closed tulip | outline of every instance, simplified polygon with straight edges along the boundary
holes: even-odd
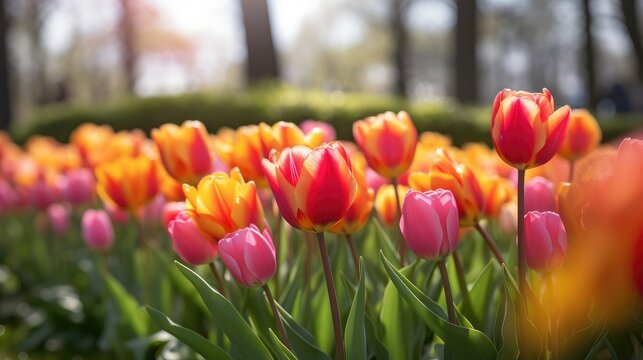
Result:
[[[362,170],[354,169],[355,178],[357,183],[357,191],[352,204],[342,219],[330,229],[331,232],[339,234],[349,235],[354,233],[360,229],[365,225],[369,218],[373,208],[374,192],[371,188],[369,188],[364,174]]]
[[[299,126],[303,133],[307,135],[312,132],[316,128],[322,131],[323,137],[323,142],[328,142],[336,140],[336,133],[335,129],[332,125],[328,123],[323,121],[309,120],[305,120]]]
[[[396,200],[394,186],[389,184],[380,187],[376,194],[374,202],[374,207],[380,220],[385,224],[389,226],[393,226],[399,215],[397,203]],[[409,190],[409,187],[402,185],[398,185],[397,190],[401,205],[402,206],[406,195]]]
[[[602,133],[597,121],[590,112],[584,109],[574,109],[571,113],[567,133],[558,153],[560,155],[568,160],[573,161],[587,154],[598,147],[601,141]]]
[[[271,237],[268,231],[260,231],[254,224],[249,227],[237,230],[224,238],[218,243],[220,256],[225,265],[237,282],[247,287],[254,287],[263,286],[275,274],[276,268],[276,257],[275,248]]]
[[[565,228],[559,215],[553,212],[544,212],[530,211],[525,216],[525,237],[527,264],[534,270],[545,272],[554,270],[558,268],[563,264],[567,249],[567,236]]]
[[[260,129],[258,125],[248,125],[239,127],[234,133],[229,149],[230,166],[239,168],[245,179],[253,181],[260,187],[265,187],[267,183],[262,170],[262,160],[268,156],[273,146],[274,142],[271,138],[269,143],[265,143],[260,133]]]
[[[219,240],[229,233],[241,228],[247,227],[254,224],[263,229],[263,211],[254,181],[246,182],[238,168],[233,168],[229,174],[222,172],[216,172],[201,179],[197,187],[184,184],[183,189],[186,196],[186,206],[187,210],[201,229],[215,240]]]
[[[296,146],[292,148],[286,148],[280,152],[275,151],[271,153],[270,160],[263,160],[263,169],[283,217],[289,224],[298,229],[315,232],[322,232],[339,222],[346,213],[354,200],[357,186],[351,167],[351,163],[343,146],[338,142],[332,142],[313,149],[302,146]]]
[[[64,204],[57,203],[50,205],[47,209],[47,213],[49,222],[51,227],[55,234],[59,235],[63,235],[67,233],[70,227],[71,215],[71,208]]]
[[[492,139],[497,152],[506,163],[520,170],[526,169],[542,165],[550,160],[556,153],[564,140],[570,116],[570,106],[565,106],[555,111],[553,95],[545,88],[542,93],[533,93],[504,89],[498,93],[493,104],[491,124]]]
[[[314,127],[305,133],[294,123],[280,121],[271,126],[265,123],[260,123],[259,125],[261,137],[263,143],[269,145],[269,150],[275,149],[279,151],[288,147],[301,146],[305,146],[310,148],[314,148],[320,145],[324,142],[324,134],[320,128]]]
[[[157,166],[154,160],[148,157],[142,155],[133,158],[125,157],[99,165],[95,170],[97,181],[97,193],[103,201],[115,204],[122,209],[126,209],[133,212],[154,198],[158,191],[158,187]]]
[[[515,195],[515,186],[508,180],[495,175],[493,176],[484,176],[479,178],[484,200],[484,214],[490,218],[498,218],[504,205],[511,201]]]
[[[553,183],[547,179],[542,177],[534,177],[525,184],[525,212],[534,211],[544,212],[547,211],[556,211],[556,197]]]
[[[151,135],[158,149],[163,164],[169,175],[181,183],[187,183],[191,185],[196,185],[202,177],[214,172],[215,163],[220,162],[210,143],[210,138],[204,125],[198,121],[186,121],[180,126],[173,124],[164,124],[159,128],[153,130]]]
[[[217,243],[207,234],[200,229],[187,211],[181,211],[169,223],[167,228],[172,240],[172,248],[179,256],[183,261],[191,265],[196,265],[205,264],[211,262],[216,258],[218,251]]]
[[[67,182],[65,192],[65,199],[72,204],[81,204],[89,202],[94,197],[95,185],[95,181],[94,176],[91,170],[84,168],[80,168],[78,169],[72,170],[66,173]]]
[[[408,169],[413,160],[418,139],[417,131],[408,114],[403,111],[396,114],[390,111],[355,122],[353,126],[353,135],[356,142],[364,153],[369,166],[383,176],[389,179],[396,178]]]
[[[162,221],[165,228],[168,228],[170,222],[180,213],[186,210],[186,206],[184,201],[179,202],[167,202],[164,206],[162,212]]]
[[[406,195],[402,209],[402,216],[399,223],[401,231],[410,249],[418,256],[426,259],[437,260],[444,259],[456,249],[459,238],[459,220],[456,202],[452,193],[447,190],[438,189],[431,191],[422,192],[415,190],[410,190]]]
[[[114,239],[114,232],[111,220],[106,211],[102,210],[91,210],[91,209],[84,212],[81,222],[82,229],[82,237],[88,247],[94,250],[107,250],[113,245]]]

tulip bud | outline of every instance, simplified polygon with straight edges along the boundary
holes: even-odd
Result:
[[[323,134],[323,141],[328,142],[336,140],[336,132],[333,126],[328,123],[323,121],[309,120],[304,120],[299,126],[303,133],[307,135],[316,128],[320,130]]]
[[[399,215],[398,211],[397,200],[395,196],[394,186],[389,184],[381,187],[377,192],[374,202],[374,207],[376,210],[378,216],[383,223],[389,226],[392,226]],[[402,185],[398,185],[397,190],[400,201],[400,206],[402,206],[406,195],[409,190],[409,187]]]
[[[417,143],[417,131],[408,113],[402,111],[397,114],[388,112],[374,116],[355,122],[353,126],[353,135],[356,142],[364,153],[369,166],[383,176],[390,179],[397,177],[407,170],[413,160]]]
[[[542,177],[534,177],[525,184],[525,212],[534,211],[544,212],[547,211],[556,211],[556,197],[553,183],[547,179]]]
[[[110,248],[114,241],[114,233],[112,223],[109,216],[105,210],[90,210],[84,212],[81,223],[82,227],[82,237],[88,247],[95,250],[106,250]]]
[[[218,251],[216,242],[208,235],[201,230],[195,223],[187,211],[181,211],[174,219],[170,221],[167,228],[172,240],[172,248],[179,256],[183,261],[191,265],[197,265],[209,263],[215,259]]]
[[[560,217],[557,213],[547,211],[547,212],[530,211],[525,216],[525,240],[527,263],[532,269],[545,272],[554,270],[560,267],[564,260],[567,249],[567,236],[565,228]]]
[[[274,245],[268,231],[261,232],[254,224],[249,227],[241,229],[229,234],[218,243],[220,256],[226,267],[237,281],[241,284],[247,287],[255,287],[264,285],[275,273],[276,269],[276,255]]]
[[[449,190],[438,189],[430,191],[422,192],[411,190],[406,195],[402,209],[402,216],[399,223],[401,231],[410,249],[418,256],[426,259],[437,260],[443,259],[456,249],[459,238],[459,216],[455,198]]]
[[[574,109],[571,114],[566,136],[558,152],[561,156],[569,160],[575,160],[587,154],[596,148],[601,141],[602,133],[597,121],[590,112],[584,109]]]
[[[380,175],[374,170],[369,167],[367,167],[365,171],[366,180],[369,188],[371,188],[376,194],[380,188],[385,185],[389,184],[389,181],[384,177]]]
[[[68,202],[72,204],[81,204],[89,202],[94,197],[95,182],[93,174],[91,170],[84,168],[80,168],[68,172],[66,175],[67,181],[65,197]]]
[[[185,202],[169,202],[164,205],[162,212],[162,217],[163,225],[167,228],[169,227],[169,223],[182,211],[186,210]]]
[[[493,143],[498,154],[507,164],[522,170],[542,165],[550,160],[556,153],[564,140],[570,116],[570,107],[566,106],[554,111],[554,100],[550,92],[544,88],[542,93],[533,93],[504,89],[498,93],[494,101],[492,110],[491,129]]]
[[[51,205],[47,208],[47,213],[49,222],[53,231],[58,235],[64,235],[69,230],[70,224],[71,211],[70,207],[60,203],[56,203]]]

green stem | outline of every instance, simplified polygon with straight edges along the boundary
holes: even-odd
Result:
[[[227,294],[225,286],[225,283],[222,276],[221,275],[215,265],[213,261],[208,264],[217,284],[217,288],[218,287],[222,295],[227,298]]]
[[[453,300],[449,278],[445,259],[438,261],[438,266],[440,271],[443,285],[445,294],[445,298],[447,305],[448,314],[449,322],[454,324],[459,325],[458,319],[457,319],[455,311],[455,306]]]
[[[342,327],[333,276],[328,253],[325,242],[324,233],[320,231],[317,235],[318,244],[322,260],[323,267],[328,293],[329,300],[331,308],[333,325],[335,334],[335,342],[336,348],[335,355],[335,359],[339,360],[343,360],[346,358],[342,331]]]
[[[524,219],[524,215],[525,211],[524,206],[524,194],[525,174],[525,170],[518,169],[518,179],[517,192],[518,198],[517,207],[518,205],[517,214],[518,262],[519,282],[519,289],[522,294],[526,294],[527,286],[527,277],[526,279],[527,270],[525,244]]]
[[[471,300],[469,298],[469,293],[466,282],[464,266],[463,265],[460,257],[456,249],[452,254],[456,270],[456,273],[460,289],[463,296],[463,301],[467,302]]]
[[[359,263],[359,259],[357,251],[351,235],[347,233],[346,237],[347,243],[349,247],[354,264],[356,273],[356,276],[359,280],[360,267]]]
[[[287,348],[292,350],[292,348],[287,335],[285,328],[278,310],[276,304],[275,300],[272,294],[270,289],[267,285],[263,285],[263,289],[270,304],[278,331],[280,339]]]
[[[396,219],[394,223],[394,228],[398,229],[399,234],[399,220],[402,214],[401,202],[398,191],[398,183],[396,178],[391,179],[391,183],[393,186],[396,201],[397,211],[397,215]],[[403,268],[406,264],[406,244],[403,236],[399,236],[399,246],[400,264]]]
[[[486,244],[493,253],[497,260],[500,264],[504,264],[506,263],[495,243],[488,232],[478,223],[480,222],[476,222],[474,226],[475,226],[476,229],[480,234],[484,240]]]
[[[276,220],[275,231],[273,235],[273,239],[275,247],[276,264],[274,280],[275,293],[279,296],[280,282],[280,261],[281,245],[281,229],[282,217],[280,212],[278,212]]]

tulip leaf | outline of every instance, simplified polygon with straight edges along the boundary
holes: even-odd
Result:
[[[462,304],[461,311],[473,324],[476,329],[482,330],[489,321],[489,317],[493,313],[490,308],[491,302],[496,286],[496,264],[495,260],[491,260],[480,272],[480,274],[474,282],[469,291],[470,302]]]
[[[345,334],[346,354],[348,359],[367,359],[366,333],[365,330],[365,308],[366,304],[365,285],[365,277],[364,273],[365,265],[363,260],[360,256],[360,267],[359,282],[357,292],[354,297],[348,318],[346,324]]]
[[[131,295],[127,291],[119,281],[105,270],[101,269],[100,272],[105,283],[108,291],[115,301],[121,314],[121,318],[125,320],[137,336],[141,337],[147,335],[148,327],[147,321],[148,321],[146,313],[142,309],[136,299]]]
[[[277,356],[279,360],[297,360],[298,358],[292,353],[288,347],[284,345],[278,337],[272,330],[273,329],[269,329],[269,334],[272,341],[273,342],[278,345],[280,351],[275,353]]]
[[[402,297],[413,310],[437,336],[443,339],[445,344],[455,359],[496,359],[497,353],[491,340],[483,333],[477,330],[455,325],[447,321],[447,315],[440,305],[425,295],[402,274],[399,270],[395,269],[382,252],[381,258],[387,273]]]
[[[175,262],[176,266],[193,285],[197,290],[208,307],[211,315],[217,319],[217,323],[226,334],[229,339],[234,350],[239,359],[245,359],[249,360],[260,359],[271,359],[270,353],[266,347],[252,330],[250,326],[234,307],[231,302],[213,288],[196,273],[179,262]]]
[[[151,307],[147,307],[148,313],[156,325],[174,336],[189,347],[194,351],[201,355],[206,359],[231,359],[231,357],[221,348],[208,340],[199,334],[191,330],[179,325],[174,322],[162,312]]]
[[[152,248],[154,253],[157,257],[163,268],[166,272],[173,286],[189,301],[205,313],[207,313],[208,309],[196,290],[190,283],[181,273],[176,267],[172,265],[172,261],[160,248]]]

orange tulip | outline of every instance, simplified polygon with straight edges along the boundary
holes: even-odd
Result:
[[[280,121],[271,126],[265,123],[259,124],[262,142],[270,148],[268,150],[275,149],[279,151],[287,147],[292,147],[300,145],[311,148],[315,148],[321,145],[324,141],[324,134],[322,130],[318,128],[313,128],[306,135],[295,123]]]
[[[374,192],[367,184],[365,175],[363,170],[354,167],[353,171],[357,184],[357,191],[353,202],[347,212],[341,220],[329,230],[334,233],[347,235],[355,233],[365,225],[369,218],[373,208]]]
[[[101,164],[95,169],[95,173],[97,181],[97,193],[103,201],[114,204],[123,209],[127,209],[133,212],[148,202],[157,194],[159,186],[158,182],[157,165],[153,159],[143,156],[138,156],[133,158],[124,157]]]
[[[567,133],[558,153],[560,155],[568,160],[572,161],[584,156],[595,149],[600,143],[602,135],[601,130],[596,120],[589,111],[582,109],[574,109],[571,113]]]
[[[263,141],[267,139],[262,138],[259,126],[256,125],[240,126],[234,134],[234,139],[231,145],[230,161],[229,165],[232,167],[238,167],[241,172],[246,179],[254,181],[258,186],[262,187],[267,185],[261,166],[261,161],[268,156],[273,144],[271,140],[267,144]]]
[[[374,206],[381,221],[388,226],[393,226],[400,215],[399,213],[393,185],[385,185],[379,188],[375,197]],[[404,200],[407,193],[410,189],[409,187],[402,185],[398,185],[397,189],[400,202],[400,206],[403,206]]]
[[[498,93],[493,104],[491,124],[492,139],[497,152],[506,163],[520,170],[540,166],[547,162],[556,154],[564,139],[570,115],[570,107],[566,106],[554,111],[554,99],[550,92],[544,88],[542,93],[533,93],[504,89]]]
[[[414,172],[409,177],[409,183],[412,188],[422,191],[434,190],[441,189],[450,190],[455,197],[459,213],[461,226],[470,226],[475,224],[479,219],[482,214],[484,204],[482,191],[475,173],[466,166],[462,164],[456,164],[444,149],[439,149],[429,172]]]
[[[186,209],[200,228],[214,240],[220,240],[228,234],[238,229],[247,227],[254,223],[259,229],[264,229],[264,214],[254,181],[246,182],[238,168],[233,168],[229,174],[222,172],[216,172],[202,178],[197,187],[186,184],[182,185],[186,198]]]
[[[276,201],[285,220],[294,227],[307,231],[318,232],[323,232],[341,220],[349,209],[355,197],[357,186],[346,150],[340,142],[332,142],[313,149],[302,146],[297,146],[279,151],[274,150],[270,155],[270,160],[263,160],[263,170],[273,192]]]
[[[215,162],[220,161],[214,152],[209,136],[205,127],[200,121],[185,121],[180,127],[174,124],[164,124],[158,129],[154,129],[151,134],[153,139],[156,144],[163,164],[169,175],[181,183],[187,183],[191,185],[196,185],[202,177],[209,174],[214,171]]]
[[[484,205],[483,207],[485,215],[491,218],[497,218],[500,214],[503,206],[511,201],[515,195],[515,186],[509,181],[496,175],[492,176],[484,176],[478,177],[482,192],[484,201]]]
[[[390,179],[397,177],[406,171],[413,161],[417,143],[417,131],[408,114],[403,111],[396,114],[390,111],[355,122],[353,126],[353,135],[356,142],[363,151],[369,166],[383,176]]]

